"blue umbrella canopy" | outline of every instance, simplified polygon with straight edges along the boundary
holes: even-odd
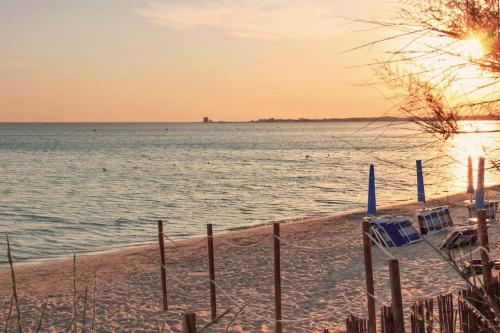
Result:
[[[372,164],[370,165],[369,176],[368,199],[367,215],[375,215],[376,213],[376,202],[375,181],[375,172],[374,165]]]
[[[477,183],[476,196],[476,208],[479,209],[484,209],[484,175],[485,161],[484,157],[480,157],[482,158],[479,158],[478,171]]]
[[[418,198],[418,202],[420,202],[425,203],[426,201],[425,197],[424,180],[422,165],[422,161],[421,160],[417,160],[416,162],[417,176]]]

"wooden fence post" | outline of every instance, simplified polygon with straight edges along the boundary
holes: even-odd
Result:
[[[207,230],[208,252],[209,267],[210,289],[210,295],[211,313],[211,317],[214,321],[217,317],[216,302],[216,287],[214,282],[215,280],[215,271],[214,254],[214,250],[213,231],[212,224],[207,224]]]
[[[281,294],[281,279],[280,256],[280,239],[279,241],[280,233],[280,223],[273,223],[274,245],[274,271],[275,293],[275,315],[276,333],[282,333],[282,323]]]
[[[405,333],[404,317],[402,299],[400,278],[399,263],[398,259],[392,259],[388,261],[389,266],[390,280],[391,290],[392,308],[394,324],[394,333]]]
[[[493,281],[492,275],[489,254],[488,256],[487,250],[489,253],[489,243],[487,227],[486,214],[486,209],[478,209],[477,212],[478,234],[479,241],[481,246],[485,248],[487,251],[481,249],[481,257],[482,267],[483,281],[485,286],[489,285]]]
[[[364,220],[362,224],[363,236],[364,260],[365,269],[366,287],[367,295],[368,317],[368,333],[376,333],[376,314],[375,301],[372,295],[374,295],[374,289],[373,268],[372,263],[371,244],[371,240],[369,236],[371,232],[370,221]]]
[[[168,310],[167,286],[166,265],[165,251],[164,240],[163,221],[159,219],[158,224],[158,232],[160,253],[161,265],[161,278],[162,298],[163,310],[166,311]]]
[[[196,323],[196,314],[192,312],[188,312],[183,314],[183,333],[195,333],[197,332]]]

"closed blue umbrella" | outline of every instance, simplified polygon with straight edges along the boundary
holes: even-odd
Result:
[[[422,162],[421,160],[417,160],[416,162],[417,176],[418,196],[418,202],[425,203],[426,201],[425,197],[424,180],[422,166]]]
[[[478,173],[477,181],[476,198],[476,208],[479,209],[484,209],[484,175],[485,161],[484,157],[480,157],[482,158],[479,158]]]
[[[474,189],[473,178],[473,174],[472,157],[469,156],[468,159],[468,164],[467,183],[467,193],[472,194],[476,191]]]
[[[368,197],[368,201],[367,214],[370,215],[375,215],[376,213],[376,203],[375,182],[375,174],[374,165],[372,164],[370,165],[369,176],[369,180]]]

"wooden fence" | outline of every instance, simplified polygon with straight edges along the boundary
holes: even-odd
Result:
[[[436,298],[438,316],[434,317],[434,299],[420,300],[414,303],[410,310],[410,325],[412,333],[431,333],[438,328],[440,333],[472,333],[481,332],[488,333],[500,328],[499,317],[495,310],[500,309],[500,281],[491,277],[491,271],[489,255],[487,251],[489,247],[485,222],[485,216],[479,209],[478,214],[479,235],[483,264],[483,268],[490,269],[489,273],[483,269],[483,280],[487,282],[484,288],[471,287],[459,292],[455,299],[452,294],[443,295]],[[368,318],[364,319],[351,315],[345,320],[347,333],[376,333],[377,329],[372,260],[371,255],[372,241],[369,222],[364,220],[362,227]],[[380,307],[380,333],[405,333],[405,320],[400,278],[399,261],[391,255],[388,264],[391,292],[391,305]],[[282,308],[280,251],[281,243],[279,223],[273,223],[274,280],[274,299],[275,315],[273,319],[276,333],[283,333],[283,327]],[[209,282],[211,317],[213,321],[217,319],[217,303],[215,273],[214,238],[212,224],[207,224],[207,239],[209,271]],[[158,221],[161,268],[161,285],[164,311],[168,309],[167,275],[164,240],[163,221]],[[183,321],[184,333],[197,333],[196,318],[195,313],[185,313]]]

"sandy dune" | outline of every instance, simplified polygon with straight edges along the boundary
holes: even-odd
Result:
[[[169,273],[168,284],[170,311],[160,312],[161,296],[159,277],[159,250],[155,244],[77,258],[78,309],[82,309],[87,285],[86,328],[91,331],[94,275],[97,275],[95,325],[98,332],[155,332],[158,322],[165,332],[181,332],[181,313],[190,310],[196,312],[202,324],[207,322],[210,316],[206,240],[197,238],[183,241],[181,246],[168,242],[167,253]],[[357,212],[284,224],[281,227],[282,250],[283,318],[290,321],[284,323],[284,332],[321,332],[325,327],[335,332],[344,331],[344,319],[350,312],[360,316],[365,314],[364,275],[360,230],[364,212]],[[263,226],[216,235],[215,240],[216,279],[218,286],[218,308],[220,313],[227,309],[248,304],[230,326],[227,332],[270,332],[274,331],[273,260],[271,226]],[[72,260],[68,259],[15,267],[24,325],[30,331],[36,330],[43,301],[48,299],[42,332],[64,332],[71,321],[73,310]],[[416,297],[438,295],[465,285],[424,241],[410,246],[391,250],[392,254],[401,260],[401,274],[405,304],[409,305]],[[379,249],[373,248],[376,294],[380,302],[388,302],[390,298],[388,279],[387,258]],[[0,330],[4,327],[11,297],[10,272],[3,269],[0,273]],[[460,194],[447,198],[435,199],[432,205],[450,203],[455,224],[464,224],[467,215],[462,203],[465,197]],[[384,214],[414,215],[419,208],[414,202],[383,209]],[[498,254],[498,224],[490,228],[492,251]],[[207,332],[224,332],[233,315],[229,315]],[[444,236],[444,232],[429,237],[430,242],[438,244]],[[497,187],[488,191],[488,197],[498,199],[500,195]],[[15,332],[15,311],[9,327]],[[80,328],[84,316],[80,313],[78,320]],[[313,248],[325,248],[319,252]]]

